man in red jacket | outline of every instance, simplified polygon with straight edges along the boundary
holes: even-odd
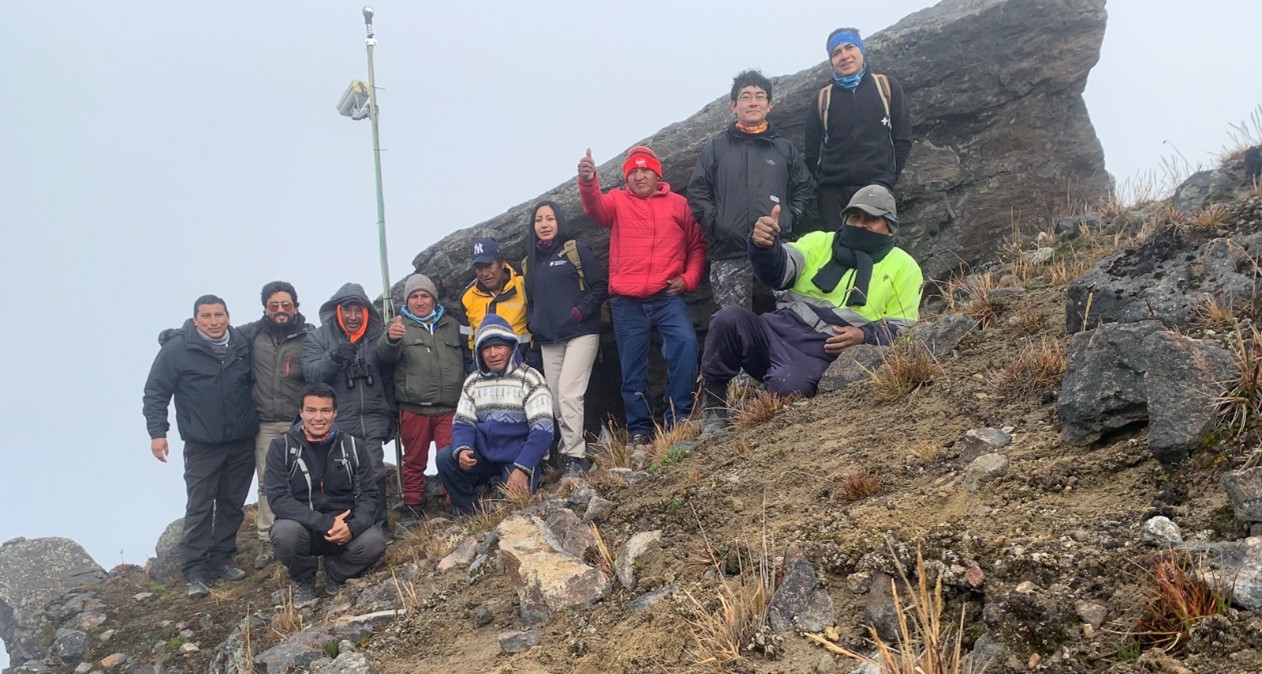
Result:
[[[705,246],[702,232],[683,196],[671,192],[669,184],[661,180],[661,163],[649,147],[637,146],[630,149],[622,168],[627,187],[602,194],[590,148],[578,164],[578,185],[585,212],[599,224],[610,229],[609,278],[610,305],[621,364],[623,382],[621,392],[633,446],[649,443],[654,429],[649,400],[647,364],[651,329],[656,327],[660,335],[669,378],[665,396],[665,427],[687,418],[691,413],[698,355],[698,343],[695,330],[682,294],[696,290],[705,268]]]

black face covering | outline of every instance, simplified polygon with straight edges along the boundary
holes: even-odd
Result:
[[[832,292],[849,269],[855,269],[854,283],[846,301],[846,306],[862,306],[866,305],[873,264],[881,261],[894,247],[893,237],[850,225],[843,225],[834,237],[831,260],[812,278],[812,282],[825,293]]]

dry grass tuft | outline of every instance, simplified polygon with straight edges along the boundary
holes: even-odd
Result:
[[[1223,383],[1224,393],[1217,399],[1221,415],[1227,422],[1228,427],[1233,434],[1243,433],[1256,418],[1262,414],[1262,335],[1256,326],[1250,325],[1247,330],[1239,329],[1232,332],[1229,348],[1238,369],[1238,373],[1234,380]]]
[[[416,611],[422,603],[414,581],[410,580],[400,580],[395,573],[393,567],[391,570],[391,577],[395,584],[397,594],[399,601],[399,605],[410,613]]]
[[[614,564],[616,553],[612,552],[607,545],[599,528],[594,522],[589,525],[595,541],[595,553],[593,557],[590,561],[596,569],[610,577],[614,576]]]
[[[593,444],[592,460],[598,469],[607,470],[611,468],[627,468],[631,467],[630,449],[628,445],[629,439],[625,428],[615,427],[612,417],[608,423],[602,426],[601,441]]]
[[[915,592],[910,598],[911,606],[906,606],[898,591],[899,583],[893,582],[893,599],[899,626],[899,637],[896,643],[886,643],[873,628],[868,628],[877,653],[876,657],[866,656],[837,645],[818,635],[809,634],[805,635],[830,651],[858,661],[886,674],[970,674],[975,671],[971,654],[962,656],[964,612],[962,607],[958,625],[943,624],[941,618],[945,603],[942,597],[942,585],[940,576],[930,593],[922,552],[917,549],[917,585],[912,585],[900,564],[899,571],[905,587],[915,587]]]
[[[731,417],[733,425],[742,429],[750,429],[764,424],[787,406],[801,398],[797,394],[785,397],[765,390],[758,393],[743,406],[735,410]]]
[[[941,454],[941,446],[936,442],[929,440],[923,440],[913,445],[910,449],[910,453],[923,462],[928,463],[934,461]]]
[[[646,449],[647,458],[650,465],[654,464],[667,455],[672,446],[680,442],[695,440],[700,436],[701,424],[698,419],[687,419],[677,422],[669,428],[658,427],[652,442]]]
[[[1218,328],[1238,327],[1235,304],[1233,300],[1225,296],[1220,289],[1205,295],[1194,305],[1194,314],[1198,323],[1207,327]]]
[[[1029,336],[1037,333],[1045,327],[1046,323],[1044,316],[1037,311],[1027,310],[1023,310],[1014,316],[1011,324],[1015,333],[1019,336]]]
[[[1262,175],[1253,177],[1251,182],[1251,186],[1246,196],[1249,198],[1255,198],[1262,197]]]
[[[304,628],[301,613],[294,607],[293,594],[294,587],[291,583],[284,593],[281,607],[275,611],[271,624],[271,630],[283,639],[300,631]]]
[[[879,401],[887,403],[896,401],[918,390],[935,378],[943,374],[943,368],[934,356],[924,347],[910,342],[901,342],[882,355],[882,365],[869,373]]]
[[[1029,345],[1022,349],[1017,356],[995,375],[996,385],[1000,390],[1012,393],[1029,392],[1059,382],[1066,370],[1066,356],[1064,344],[1057,340],[1048,341],[1044,340],[1039,346]]]
[[[844,501],[851,503],[878,494],[883,484],[880,475],[870,471],[866,471],[845,477],[840,484],[840,490]]]
[[[949,280],[943,294],[947,304],[947,310],[953,313],[963,312],[978,322],[980,328],[985,329],[998,317],[999,309],[991,297],[991,293],[998,285],[993,273],[987,272],[967,276],[963,278],[955,277]]]
[[[1167,653],[1177,651],[1191,628],[1204,618],[1225,613],[1231,602],[1231,592],[1223,593],[1200,577],[1197,571],[1198,561],[1184,551],[1168,550],[1159,554],[1151,568],[1143,575],[1146,593],[1143,616],[1128,635],[1144,645],[1159,648]]]
[[[1230,209],[1226,206],[1222,204],[1213,204],[1206,207],[1191,220],[1194,227],[1207,229],[1212,228],[1216,228],[1226,223],[1231,213]]]
[[[726,398],[726,404],[728,408],[734,410],[743,406],[763,392],[762,384],[752,378],[739,377],[729,382]]]
[[[466,526],[471,533],[490,531],[499,525],[512,511],[503,501],[491,499],[482,499],[473,513],[465,516]]]

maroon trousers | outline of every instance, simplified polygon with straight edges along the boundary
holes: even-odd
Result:
[[[403,504],[407,506],[420,507],[425,503],[425,472],[428,462],[428,453],[431,442],[435,443],[438,450],[451,445],[452,427],[454,412],[433,416],[414,414],[405,410],[400,410],[400,433],[404,449],[402,473]]]

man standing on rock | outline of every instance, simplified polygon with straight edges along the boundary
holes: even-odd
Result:
[[[739,306],[752,310],[753,276],[748,260],[746,241],[755,221],[769,214],[775,205],[782,204],[780,223],[783,233],[790,233],[807,208],[811,190],[811,175],[799,151],[790,141],[776,134],[767,118],[772,108],[772,83],[758,71],[749,70],[739,73],[732,82],[730,106],[736,118],[732,126],[705,145],[700,153],[688,187],[688,200],[695,217],[705,230],[713,296],[717,306]]]
[[[273,517],[265,491],[265,474],[267,453],[273,439],[286,433],[298,417],[301,401],[299,395],[305,382],[302,372],[301,356],[306,337],[314,329],[300,312],[295,288],[285,281],[273,281],[262,287],[261,296],[264,314],[261,320],[241,326],[240,331],[251,347],[253,382],[252,391],[260,421],[259,431],[254,440],[255,459],[258,487],[257,531],[264,548],[253,562],[256,569],[263,568],[272,561],[269,532]]]
[[[541,462],[553,439],[553,401],[544,377],[540,372],[522,362],[515,332],[501,316],[490,314],[482,322],[475,339],[476,372],[465,379],[453,424],[451,445],[439,451],[436,460],[439,475],[450,498],[452,514],[461,516],[473,513],[477,505],[477,489],[486,483],[500,482],[509,493],[529,493],[537,489],[542,477]]]
[[[825,232],[835,232],[843,225],[840,212],[859,189],[868,185],[880,185],[893,192],[911,150],[911,122],[906,97],[901,86],[895,79],[869,71],[865,60],[866,50],[857,28],[838,28],[827,37],[826,47],[833,69],[832,82],[819,91],[814,105],[807,109],[805,124],[805,162],[817,181],[819,207]]]
[[[485,317],[492,314],[502,316],[513,329],[523,347],[523,358],[537,370],[543,366],[538,352],[530,349],[531,339],[527,326],[527,304],[523,277],[503,258],[496,240],[484,237],[476,240],[472,246],[472,262],[475,278],[464,290],[461,299],[469,326],[468,347],[472,350],[475,335]]]
[[[654,430],[648,378],[648,361],[651,330],[656,327],[662,338],[662,353],[668,365],[668,382],[665,395],[665,427],[688,418],[692,410],[698,347],[696,333],[682,293],[695,291],[704,272],[706,251],[703,234],[684,197],[672,192],[668,183],[661,180],[661,162],[645,145],[631,148],[621,169],[627,186],[602,194],[590,148],[578,164],[578,187],[585,212],[600,225],[610,229],[609,272],[610,304],[621,367],[623,404],[632,445],[641,447],[650,443]]]
[[[748,257],[757,277],[778,293],[778,310],[760,316],[739,307],[724,307],[711,318],[702,367],[705,413],[702,432],[714,433],[727,425],[726,397],[728,382],[743,370],[762,381],[766,390],[784,397],[793,394],[813,396],[824,372],[844,349],[861,344],[887,345],[917,321],[922,277],[919,266],[909,254],[894,245],[893,232],[898,224],[894,197],[884,186],[872,185],[858,191],[841,214],[846,223],[835,232],[813,232],[790,244],[781,243],[777,208],[757,221],[749,239]]]
[[[372,462],[373,474],[379,478],[378,492],[384,497],[373,502],[377,510],[373,518],[386,532],[385,497],[384,442],[394,436],[396,417],[393,384],[393,367],[380,367],[375,347],[384,331],[383,316],[369,300],[362,286],[347,282],[319,309],[321,327],[307,337],[302,352],[302,370],[307,383],[327,383],[335,390],[342,430],[364,441]]]
[[[226,303],[215,295],[204,295],[195,301],[193,318],[186,321],[180,332],[163,345],[152,366],[145,386],[143,407],[154,457],[165,463],[169,454],[167,408],[174,395],[177,425],[184,444],[184,471],[187,499],[181,542],[182,572],[188,582],[188,596],[195,598],[206,597],[214,579],[241,580],[246,572],[230,564],[236,552],[236,536],[243,518],[243,507],[254,471],[252,446],[259,424],[251,391],[250,343],[231,325]]]
[[[316,571],[321,556],[327,585],[336,591],[347,579],[359,576],[381,557],[387,545],[383,533],[374,523],[379,497],[377,478],[366,442],[336,427],[337,393],[327,384],[309,384],[301,392],[300,422],[271,442],[267,457],[266,490],[276,518],[269,533],[277,558],[287,567],[289,578],[297,585],[292,599],[295,607],[310,605],[317,600]]]

